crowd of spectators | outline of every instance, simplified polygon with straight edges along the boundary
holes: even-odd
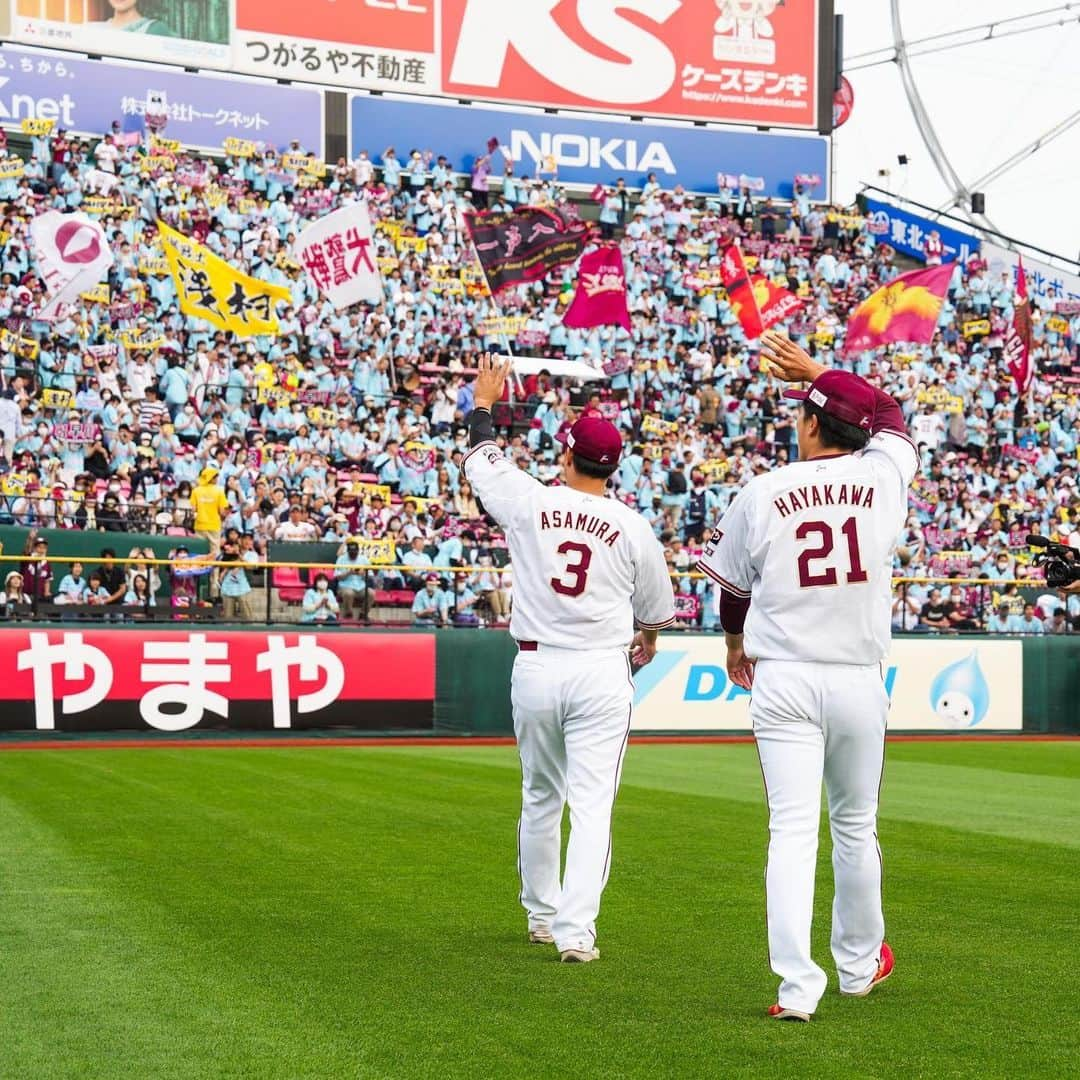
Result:
[[[560,478],[555,435],[586,409],[602,412],[623,428],[628,449],[613,482],[614,494],[645,514],[665,547],[684,625],[717,625],[711,583],[692,574],[700,546],[744,481],[797,455],[792,411],[766,373],[718,283],[719,252],[734,240],[755,269],[781,279],[806,302],[786,331],[825,364],[846,366],[882,385],[900,401],[923,460],[895,561],[898,578],[984,579],[982,584],[898,584],[893,621],[897,629],[1057,632],[1080,625],[1080,597],[1058,598],[1043,588],[1033,607],[1011,581],[1033,576],[1022,537],[1034,531],[1080,548],[1077,440],[1079,314],[1053,331],[1044,299],[1033,308],[1036,376],[1029,399],[1018,401],[1001,354],[1015,293],[1008,275],[992,281],[982,261],[957,264],[934,342],[842,357],[845,317],[872,291],[904,268],[854,210],[820,205],[798,187],[790,205],[728,189],[703,199],[649,180],[638,193],[619,180],[600,201],[597,241],[617,244],[624,255],[632,328],[567,329],[560,318],[575,284],[573,266],[491,299],[472,262],[463,221],[475,209],[570,203],[555,178],[519,176],[512,164],[457,178],[437,153],[369,154],[331,164],[321,179],[290,168],[272,148],[247,158],[147,155],[115,128],[101,139],[79,139],[60,130],[4,152],[26,162],[21,176],[0,179],[0,296],[3,468],[0,523],[105,532],[202,536],[215,555],[256,563],[277,543],[321,541],[336,545],[337,567],[305,582],[301,618],[314,623],[370,616],[376,591],[411,591],[413,619],[421,625],[504,623],[512,602],[512,567],[461,472],[476,357],[516,335],[518,352],[578,359],[609,375],[585,386],[542,374],[524,379],[496,417],[507,456],[545,482]],[[277,336],[238,340],[181,311],[156,238],[158,218],[196,237],[235,266],[290,290]],[[385,287],[384,303],[337,312],[318,296],[290,248],[307,222],[355,199],[370,207]],[[34,318],[45,297],[27,236],[35,213],[82,208],[101,219],[116,255],[107,298],[86,296],[58,323]],[[154,575],[129,574],[123,592],[73,568],[48,594],[152,605]],[[250,614],[250,575],[243,569],[207,576],[201,591],[238,618]],[[390,539],[393,563],[364,573],[375,541]],[[989,334],[966,338],[962,323],[977,316],[990,320]],[[6,594],[28,589],[28,565],[7,576]]]

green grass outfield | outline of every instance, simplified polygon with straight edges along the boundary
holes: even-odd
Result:
[[[616,811],[613,872],[600,920],[601,962],[585,966],[559,966],[553,949],[526,945],[516,896],[515,841],[518,769],[509,748],[111,749],[0,753],[0,1078],[299,1077],[865,1077],[1059,1077],[1080,1075],[1076,968],[1080,925],[1080,743],[899,743],[889,747],[881,822],[888,926],[898,965],[891,981],[864,1001],[838,997],[834,977],[812,1025],[779,1024],[762,1018],[776,991],[766,960],[762,878],[766,823],[755,751],[748,745],[632,746]],[[815,936],[818,959],[828,966],[828,841],[823,838]]]

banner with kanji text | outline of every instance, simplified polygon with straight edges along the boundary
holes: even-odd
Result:
[[[241,273],[213,252],[159,220],[157,224],[163,249],[168,260],[182,312],[203,319],[213,325],[242,337],[277,333],[278,321],[274,306],[274,301],[291,302],[291,294],[288,289]]]
[[[552,269],[576,260],[581,254],[588,240],[590,228],[586,223],[562,209],[533,207],[509,213],[489,212],[466,217],[466,224],[480,262],[493,293],[505,287],[543,278]]]
[[[344,207],[327,216],[319,218],[302,231],[294,244],[293,253],[315,287],[339,310],[363,301],[375,304],[383,299],[381,275],[374,258],[371,221],[366,204],[359,202]]]

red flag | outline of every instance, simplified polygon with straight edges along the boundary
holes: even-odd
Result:
[[[750,276],[746,268],[741,250],[733,245],[724,252],[721,268],[722,281],[745,334],[749,341],[760,337],[762,333],[800,309],[804,302],[786,289],[777,285],[763,275]]]
[[[487,150],[489,155],[494,153],[498,149],[500,144],[498,138],[492,136],[487,142]]]
[[[879,289],[860,305],[848,322],[844,351],[848,353],[864,351],[895,342],[928,343],[932,341],[954,268],[952,262],[903,274]]]
[[[606,192],[603,184],[597,184],[590,194],[590,197],[594,202],[601,203],[605,202]]]
[[[604,325],[620,325],[630,331],[631,325],[627,303],[627,289],[622,256],[616,247],[603,247],[588,253],[580,260],[578,289],[563,319],[564,325],[577,328],[589,328]]]
[[[1016,300],[1013,319],[1006,336],[1004,354],[1017,389],[1018,396],[1022,396],[1029,389],[1033,376],[1033,367],[1031,361],[1032,325],[1025,275],[1022,262],[1022,256],[1018,256]]]

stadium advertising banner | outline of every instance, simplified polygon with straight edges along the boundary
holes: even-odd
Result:
[[[55,119],[57,126],[79,133],[102,135],[118,120],[124,132],[143,131],[148,108],[168,115],[164,135],[188,146],[220,151],[225,138],[238,138],[285,148],[291,139],[300,139],[303,145],[320,152],[323,145],[323,91],[309,87],[289,87],[233,77],[188,73],[163,67],[96,60],[81,60],[66,54],[3,46],[0,50],[0,125],[17,125],[24,119]]]
[[[652,172],[666,190],[680,183],[690,192],[717,193],[719,172],[754,177],[757,196],[791,198],[796,173],[829,174],[829,139],[814,135],[778,135],[727,130],[584,119],[566,114],[558,115],[457,105],[424,103],[358,94],[350,102],[352,156],[364,148],[375,161],[387,146],[428,149],[447,156],[454,171],[467,173],[493,137],[500,143],[493,160],[493,178],[512,160],[515,174],[533,176],[546,159],[553,159],[559,182],[593,188],[597,183],[612,184],[622,176],[630,188],[641,188]],[[814,196],[827,199],[827,191]]]
[[[894,640],[883,671],[891,702],[888,724],[889,731],[1017,731],[1022,729],[1022,641],[931,638]],[[726,678],[723,637],[663,635],[658,656],[635,676],[636,693],[633,726],[634,731],[750,731],[749,695]]]
[[[832,100],[833,0],[312,0],[0,0],[0,8],[12,18],[11,36],[23,44],[203,68],[214,68],[319,84],[328,88],[391,91],[694,121],[829,130]]]
[[[204,631],[193,628],[189,631],[145,630],[0,629],[0,654],[7,677],[0,685],[0,731],[146,731],[179,732],[195,729],[298,730],[340,726],[368,730],[432,728],[434,713],[436,648],[434,634],[408,633],[392,634]]]
[[[443,92],[455,96],[628,114],[815,129],[818,121],[818,67],[820,0],[795,0],[782,5],[778,0],[667,0],[576,0],[529,3],[501,0],[442,0]]]
[[[16,40],[39,46],[200,67],[230,68],[232,57],[230,42],[231,0],[98,0],[0,0],[11,7],[11,36]]]
[[[1042,261],[1028,257],[1025,253],[1023,260],[1029,295],[1033,301],[1044,301],[1048,310],[1052,310],[1056,300],[1080,301],[1080,277],[1062,270]],[[1018,260],[1017,253],[990,243],[984,243],[982,253],[987,266],[991,282],[996,282],[1002,273],[1009,273],[1015,283]]]
[[[439,91],[439,66],[435,48],[437,0],[303,0],[236,0],[236,27],[234,37],[234,70],[278,77],[323,82],[332,87],[408,91],[428,94]]]
[[[943,262],[958,261],[965,265],[969,258],[980,250],[981,241],[977,236],[957,229],[943,222],[935,221],[882,201],[865,196],[867,231],[879,243],[888,245],[900,253],[925,261],[924,241],[931,231],[937,230],[944,249]]]

